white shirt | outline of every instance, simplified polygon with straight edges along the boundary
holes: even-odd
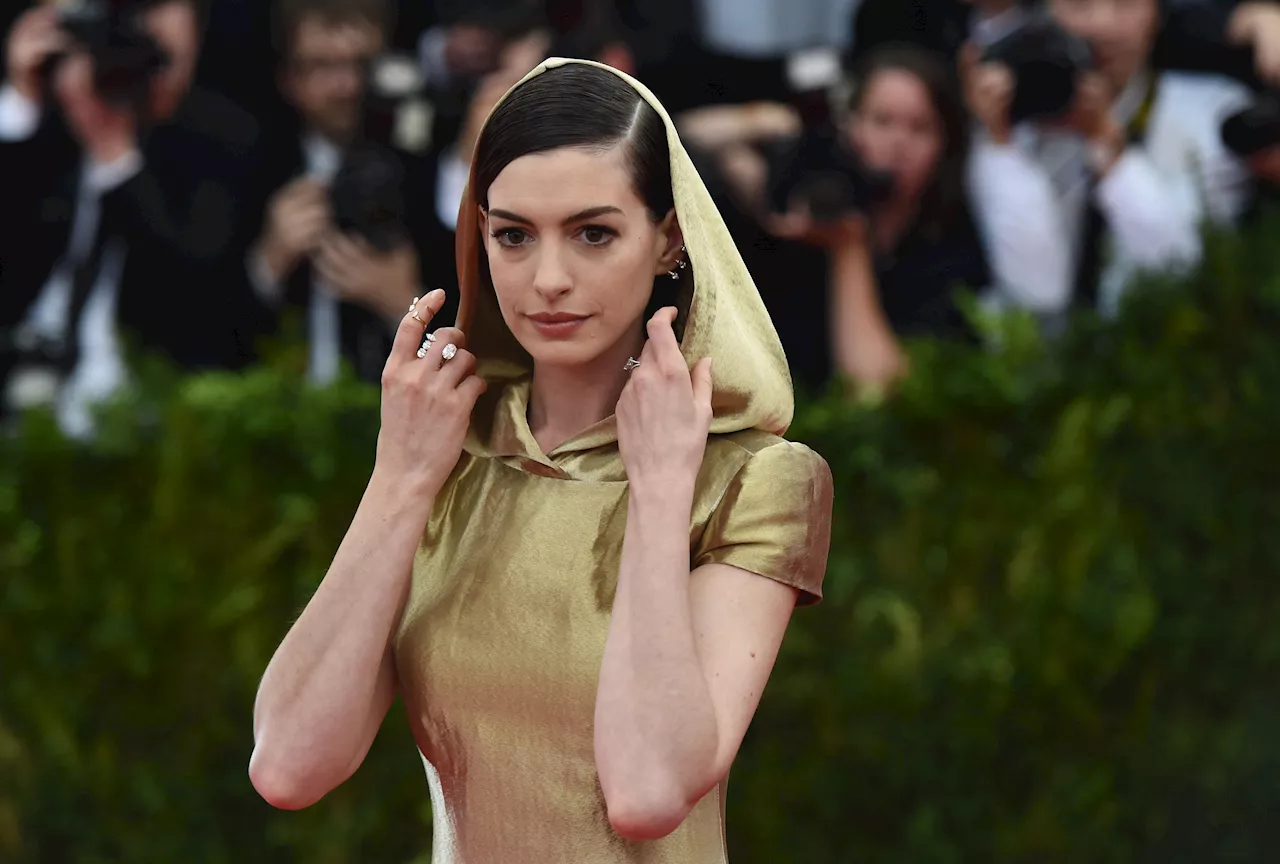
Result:
[[[321,386],[329,384],[338,376],[341,360],[341,333],[338,295],[316,274],[313,279],[308,310],[308,376],[312,383]],[[342,151],[336,144],[318,135],[307,135],[301,140],[306,175],[324,185],[330,184],[341,166]],[[283,301],[284,286],[280,281],[273,279],[267,271],[259,251],[254,251],[249,270],[255,290],[263,301],[274,308]]]
[[[82,439],[93,435],[92,405],[109,397],[127,383],[116,321],[119,283],[123,270],[126,250],[120,241],[109,241],[104,248],[99,273],[87,299],[77,330],[80,352],[77,363],[61,390],[56,393],[21,392],[22,381],[11,382],[19,390],[10,394],[16,403],[28,406],[53,399],[56,418],[65,435]],[[137,174],[143,166],[142,154],[134,151],[110,163],[86,163],[81,173],[74,218],[67,248],[22,322],[24,329],[51,339],[65,338],[71,297],[73,264],[88,254],[98,229],[101,197]],[[7,84],[0,88],[0,141],[22,141],[31,138],[40,127],[41,107],[22,96],[17,90]]]
[[[1107,228],[1099,296],[1100,312],[1113,315],[1135,272],[1176,270],[1195,265],[1201,257],[1201,224],[1204,219],[1228,225],[1242,213],[1250,195],[1248,168],[1222,145],[1219,131],[1223,118],[1251,101],[1246,87],[1218,76],[1165,72],[1159,77],[1143,144],[1130,146],[1094,188],[1094,202],[1103,214]],[[1047,323],[1060,323],[1069,305],[1081,255],[1090,178],[1087,145],[1077,134],[1045,131],[1029,123],[1018,126],[1009,145],[997,145],[983,135],[976,140],[969,168],[969,191],[998,285],[986,300],[995,309],[1024,308],[1042,316]],[[1146,76],[1137,76],[1115,102],[1116,119],[1126,123],[1141,105],[1147,89]]]
[[[851,29],[849,25],[855,6],[855,0],[701,0],[699,5],[702,40],[708,47],[731,56],[762,59],[779,58],[796,51],[818,47],[847,47]]]

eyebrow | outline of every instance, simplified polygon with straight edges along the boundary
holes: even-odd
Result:
[[[585,209],[564,219],[562,224],[567,225],[608,214],[623,214],[622,210],[616,207],[608,205],[602,205]],[[532,220],[510,211],[494,208],[489,211],[490,216],[526,225],[533,226]]]

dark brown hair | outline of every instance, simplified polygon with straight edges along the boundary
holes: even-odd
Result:
[[[965,212],[965,175],[970,146],[970,119],[961,96],[956,76],[938,55],[921,47],[905,44],[892,44],[873,49],[855,68],[851,110],[856,113],[872,79],[880,72],[895,70],[909,73],[924,85],[940,124],[943,140],[939,160],[921,198],[916,229],[931,239],[936,239],[948,231]]]

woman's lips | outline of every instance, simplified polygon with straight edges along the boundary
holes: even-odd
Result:
[[[540,314],[527,316],[534,327],[541,335],[550,338],[565,338],[574,334],[589,317],[563,313],[542,313]]]

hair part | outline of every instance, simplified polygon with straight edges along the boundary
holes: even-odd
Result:
[[[358,25],[365,24],[372,26],[385,35],[392,31],[394,15],[389,0],[276,0],[272,15],[273,43],[279,56],[286,59],[292,54],[299,31],[306,21],[315,20],[326,26]]]
[[[928,237],[936,239],[950,229],[963,215],[965,208],[965,173],[970,147],[970,120],[955,77],[945,64],[931,52],[914,45],[897,43],[881,46],[868,53],[855,67],[853,92],[850,103],[851,111],[857,114],[870,83],[879,72],[903,71],[916,78],[925,88],[940,125],[942,144],[939,160],[921,198],[917,228]]]
[[[476,166],[476,201],[487,209],[489,187],[507,165],[524,156],[565,148],[604,152],[622,146],[637,194],[643,200],[655,223],[662,220],[674,207],[666,125],[656,110],[635,90],[615,73],[595,66],[574,63],[546,70],[518,87],[494,110],[477,143],[474,162]]]

